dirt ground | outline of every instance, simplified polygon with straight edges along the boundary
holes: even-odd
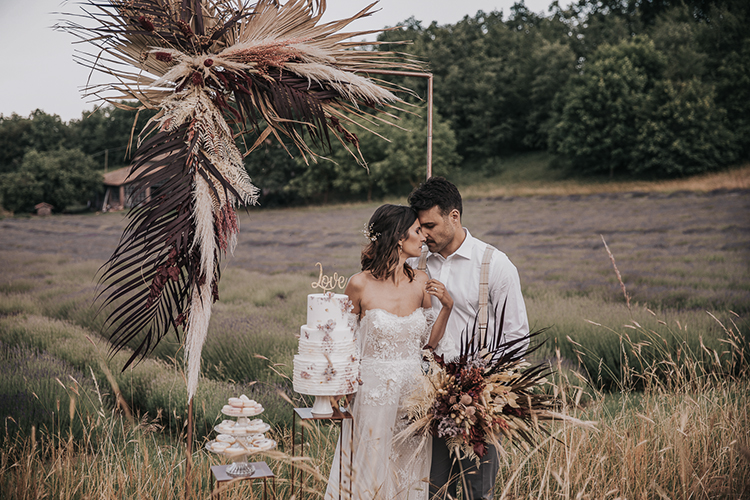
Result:
[[[645,301],[650,300],[680,307],[703,307],[714,304],[750,312],[750,190],[720,190],[704,193],[682,191],[669,194],[640,192],[558,196],[503,197],[465,200],[463,223],[473,234],[505,252],[519,269],[524,289],[535,294],[549,287],[583,295],[601,289],[613,296],[621,292],[601,238],[605,238],[632,297]],[[237,250],[221,264],[226,274],[236,267],[263,273],[317,273],[316,262],[321,262],[325,272],[349,275],[357,271],[361,246],[366,242],[361,231],[377,204],[350,205],[276,210],[251,209],[241,215],[241,228]],[[52,254],[71,260],[91,260],[103,263],[115,248],[126,222],[124,213],[0,219],[0,253]],[[2,265],[1,282],[13,281],[15,272]]]

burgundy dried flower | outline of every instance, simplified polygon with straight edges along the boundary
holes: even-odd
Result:
[[[177,24],[179,28],[185,36],[189,38],[193,36],[194,36],[194,34],[192,30],[188,24],[184,21],[180,19],[177,23]]]
[[[152,32],[155,31],[155,27],[151,21],[149,20],[147,16],[139,16],[138,21],[142,27],[148,31]]]
[[[207,68],[208,67],[212,66],[214,62],[213,59],[209,58],[208,58],[204,60],[204,64]]]
[[[159,61],[166,62],[172,62],[173,58],[171,54],[166,52],[155,52],[154,54],[155,58]]]

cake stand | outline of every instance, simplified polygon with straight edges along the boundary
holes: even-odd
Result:
[[[216,441],[212,440],[206,443],[206,450],[224,456],[233,460],[233,463],[226,468],[226,473],[234,477],[251,476],[255,473],[255,468],[247,459],[248,456],[275,448],[277,444],[274,440],[268,439],[263,439],[255,442],[261,442],[263,446],[255,446],[253,443],[247,442],[247,437],[236,438],[236,442],[240,443],[241,449],[237,451],[234,450],[230,452],[228,447],[225,451],[217,451],[212,448]]]
[[[324,396],[316,395],[314,404],[312,408],[312,412],[315,416],[320,417],[329,417],[333,415],[333,408],[330,400],[330,396]]]
[[[226,473],[234,477],[250,476],[254,474],[256,468],[246,460],[248,456],[275,448],[277,444],[274,440],[264,438],[264,433],[270,429],[270,425],[264,423],[262,427],[255,428],[250,434],[246,431],[240,432],[231,429],[224,429],[220,423],[214,430],[223,434],[227,434],[235,438],[235,442],[239,444],[240,448],[228,448],[222,451],[217,451],[212,448],[216,440],[209,441],[206,445],[207,450],[234,460],[232,464],[226,469]],[[256,416],[264,412],[261,406],[257,410],[246,413],[239,409],[227,411],[221,409],[224,415],[232,417],[238,417],[236,427],[250,427],[250,417]]]

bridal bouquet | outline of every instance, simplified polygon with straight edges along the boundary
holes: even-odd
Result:
[[[525,449],[534,442],[534,433],[544,432],[537,421],[554,418],[549,411],[554,404],[554,397],[535,389],[546,383],[546,375],[551,373],[545,365],[532,366],[522,360],[526,340],[543,332],[539,331],[509,342],[501,343],[505,306],[499,321],[499,331],[489,341],[477,333],[476,322],[464,329],[459,357],[446,363],[439,355],[430,356],[429,365],[422,378],[422,385],[410,395],[405,404],[410,424],[404,432],[408,434],[430,434],[446,439],[448,448],[459,456],[479,459],[486,453],[488,444],[499,445],[499,437],[504,436]]]

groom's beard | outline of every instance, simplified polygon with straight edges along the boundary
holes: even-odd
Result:
[[[438,247],[438,245],[435,241],[430,239],[426,239],[425,242],[430,252],[435,253],[439,252],[443,248]]]

